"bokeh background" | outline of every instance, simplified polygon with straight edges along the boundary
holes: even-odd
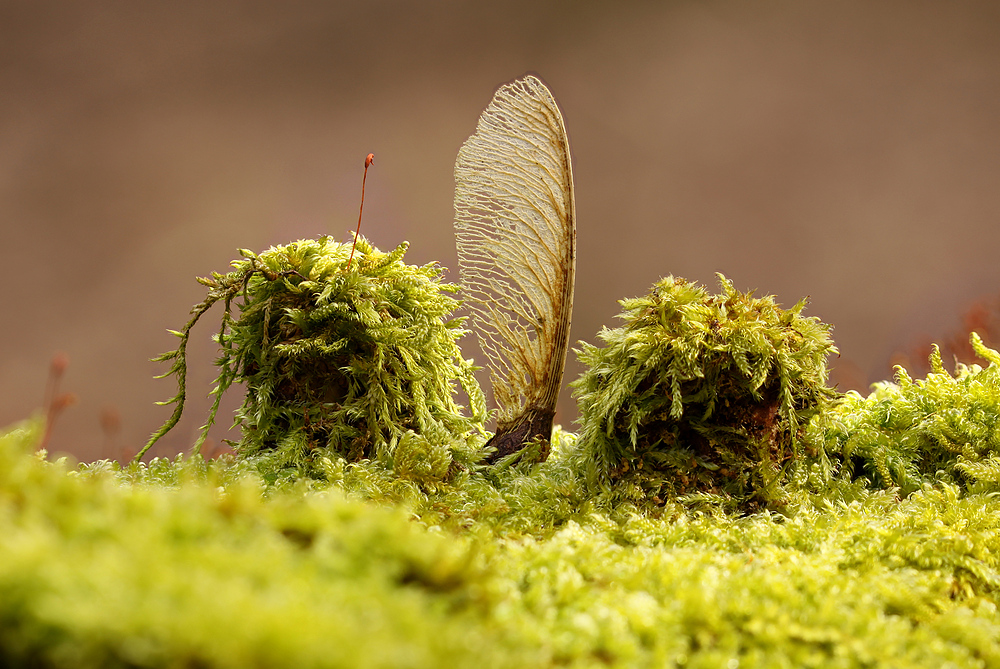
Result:
[[[642,293],[662,275],[684,276],[716,287],[714,273],[721,270],[741,288],[774,294],[786,306],[811,295],[808,312],[832,324],[841,356],[830,363],[842,390],[892,376],[891,364],[935,338],[953,337],[968,325],[970,309],[989,321],[1000,286],[1000,2],[986,1],[848,0],[637,2],[284,1],[0,2],[0,425],[26,417],[42,405],[52,355],[64,351],[70,362],[59,388],[78,397],[55,424],[48,448],[89,459],[134,453],[170,411],[153,403],[173,396],[173,381],[152,379],[166,368],[148,359],[176,345],[166,328],[179,328],[205,291],[193,278],[226,269],[240,247],[254,249],[326,233],[348,239],[356,220],[364,155],[377,155],[367,182],[364,233],[383,249],[410,240],[409,262],[441,261],[458,280],[451,223],[454,157],[497,86],[530,71],[547,81],[564,111],[574,157],[579,221],[577,296],[572,338],[592,341],[602,325],[614,325],[618,299]],[[208,410],[217,322],[207,321],[190,343],[190,398],[185,420],[155,451],[161,455],[187,448]],[[213,439],[222,439],[240,394],[232,393]],[[558,420],[571,427],[576,406],[565,388]],[[566,380],[580,373],[572,353]]]

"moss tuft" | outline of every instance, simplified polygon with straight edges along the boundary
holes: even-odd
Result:
[[[243,249],[231,273],[198,280],[209,288],[208,298],[193,310],[194,316],[181,333],[180,347],[158,358],[175,362],[168,374],[176,375],[180,388],[173,417],[152,438],[146,449],[175,424],[184,405],[185,346],[191,328],[208,308],[220,300],[226,304],[217,340],[221,350],[215,402],[203,431],[201,440],[215,419],[219,398],[235,382],[246,383],[246,398],[236,417],[244,436],[235,448],[239,455],[257,460],[271,474],[283,468],[319,473],[313,465],[317,455],[345,458],[349,462],[376,458],[391,465],[398,445],[404,443],[407,476],[442,477],[441,463],[478,461],[486,412],[483,394],[475,379],[471,362],[462,358],[456,341],[464,332],[461,319],[448,319],[459,302],[449,295],[458,288],[441,280],[442,269],[434,263],[419,267],[403,263],[407,242],[385,254],[359,236],[354,265],[346,269],[351,246],[323,237],[270,248],[259,255]],[[449,452],[435,454],[427,467],[413,469],[410,442],[427,433]],[[459,385],[471,399],[471,418],[454,399]],[[232,313],[238,299],[238,316]]]
[[[710,295],[704,287],[672,276],[659,281],[647,296],[621,301],[625,327],[601,331],[604,348],[583,343],[578,353],[587,370],[574,385],[581,412],[580,454],[592,478],[603,484],[618,483],[637,491],[633,495],[657,502],[687,495],[706,496],[749,510],[780,501],[794,465],[803,454],[801,430],[836,394],[826,386],[826,356],[837,351],[829,336],[830,327],[814,317],[800,316],[806,300],[785,311],[770,297],[758,298],[740,292],[720,273],[721,295]]]
[[[987,367],[959,365],[955,377],[946,372],[936,345],[930,359],[930,372],[924,380],[913,380],[903,367],[896,367],[896,383],[877,383],[868,398],[852,392],[831,412],[814,420],[809,429],[810,441],[823,444],[828,453],[841,461],[840,475],[847,479],[864,478],[876,487],[898,487],[901,494],[906,495],[929,483],[950,482],[970,492],[983,493],[1000,492],[1000,353],[986,347],[974,332],[970,340],[976,354],[990,363]]]

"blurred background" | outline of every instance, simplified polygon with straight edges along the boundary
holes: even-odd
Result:
[[[40,409],[46,395],[72,391],[78,400],[59,415],[48,447],[87,459],[133,454],[171,412],[154,404],[175,394],[174,381],[152,379],[167,368],[148,359],[176,345],[166,328],[180,328],[206,291],[194,278],[225,270],[238,251],[329,233],[346,240],[356,223],[364,156],[374,151],[377,161],[368,175],[363,233],[385,250],[409,239],[408,263],[441,262],[457,282],[452,212],[454,158],[498,85],[532,71],[547,81],[564,111],[574,158],[578,215],[578,275],[572,340],[594,341],[602,325],[615,326],[619,299],[644,293],[659,278],[672,273],[716,287],[715,271],[788,306],[809,294],[807,313],[832,324],[841,356],[830,361],[842,391],[891,377],[894,361],[919,366],[931,340],[964,342],[969,326],[995,328],[1000,284],[1000,3],[987,1],[853,0],[616,2],[282,1],[72,2],[0,2],[0,426]],[[153,452],[163,455],[187,448],[208,411],[218,314],[210,312],[190,343],[189,402],[183,422]],[[224,439],[240,391],[226,401],[213,441]],[[576,404],[564,388],[557,419],[571,429]],[[58,389],[46,388],[55,354],[55,368],[66,365]],[[571,352],[567,382],[581,371]]]

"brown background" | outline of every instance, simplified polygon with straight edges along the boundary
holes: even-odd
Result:
[[[723,271],[741,288],[776,294],[785,306],[811,294],[810,312],[833,324],[842,358],[832,361],[842,389],[887,377],[892,352],[956,328],[959,314],[978,298],[1000,292],[1000,187],[1000,2],[857,1],[593,3],[533,2],[40,2],[0,3],[0,425],[24,418],[41,405],[51,354],[64,350],[72,360],[62,386],[80,397],[56,425],[50,447],[93,459],[134,451],[170,412],[152,403],[173,395],[173,382],[152,380],[164,368],[147,360],[176,344],[165,328],[179,328],[205,292],[193,277],[226,270],[238,247],[254,249],[326,232],[347,238],[356,221],[363,156],[378,156],[368,179],[364,232],[384,248],[410,239],[409,262],[456,265],[451,223],[453,159],[496,86],[532,70],[548,82],[564,110],[575,161],[579,230],[577,305],[572,338],[594,341],[601,324],[615,325],[616,299],[642,293],[658,278],[670,273],[715,285],[714,272]],[[207,322],[192,342],[189,416],[157,452],[174,452],[188,445],[208,406],[214,327]],[[121,417],[121,431],[111,437],[101,429],[100,415]],[[559,418],[569,425],[575,404],[564,390]],[[569,379],[580,372],[571,355]]]

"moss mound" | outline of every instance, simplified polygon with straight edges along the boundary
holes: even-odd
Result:
[[[347,268],[351,247],[324,237],[270,248],[258,255],[244,249],[228,274],[198,280],[209,288],[208,298],[193,309],[194,316],[181,333],[180,347],[157,359],[174,361],[170,372],[180,383],[174,415],[152,438],[147,448],[174,425],[183,410],[186,338],[201,315],[217,301],[225,304],[220,334],[216,399],[201,439],[214,420],[220,396],[235,382],[246,383],[246,398],[236,417],[244,436],[235,447],[239,455],[267,460],[267,470],[311,468],[317,454],[341,457],[350,462],[374,458],[399,462],[401,475],[431,484],[454,471],[453,462],[476,462],[486,413],[484,397],[475,379],[471,362],[462,358],[456,341],[464,332],[461,319],[448,319],[459,302],[449,295],[458,288],[441,281],[442,270],[435,263],[419,267],[403,263],[407,242],[385,254],[360,237],[352,266]],[[471,398],[472,417],[466,416],[454,397],[459,387]]]
[[[784,499],[784,485],[803,454],[802,429],[836,394],[826,386],[826,356],[837,351],[829,336],[830,327],[814,317],[801,317],[805,299],[786,311],[777,306],[772,296],[757,298],[740,292],[720,273],[721,295],[710,295],[704,287],[670,276],[658,282],[647,296],[621,301],[625,327],[601,331],[604,348],[583,343],[578,355],[588,369],[574,385],[581,413],[580,448],[591,477],[601,483],[620,483],[634,496],[658,502],[686,495],[711,495],[749,510]]]

